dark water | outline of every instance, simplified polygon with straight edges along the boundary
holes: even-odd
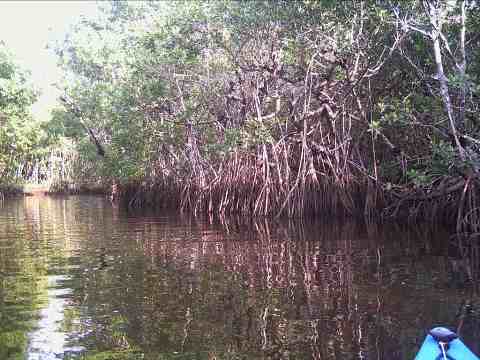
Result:
[[[471,266],[461,259],[451,257],[447,235],[418,227],[409,230],[398,227],[367,227],[350,223],[311,224],[259,221],[248,224],[235,219],[224,222],[193,219],[177,215],[133,214],[114,208],[102,198],[88,197],[53,198],[32,197],[0,203],[0,359],[52,359],[89,356],[94,353],[113,354],[120,352],[129,359],[183,359],[413,359],[427,328],[440,324],[459,329],[463,339],[476,353],[480,353],[480,301],[477,283],[470,281]],[[117,359],[115,354],[100,359]]]

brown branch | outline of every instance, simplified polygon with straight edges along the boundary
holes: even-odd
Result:
[[[105,157],[106,152],[103,146],[98,139],[93,130],[84,123],[83,119],[84,115],[80,109],[74,104],[70,101],[65,98],[66,97],[61,96],[60,99],[65,105],[67,109],[77,117],[81,126],[88,134],[90,139],[95,146],[97,150],[97,154],[102,157]]]

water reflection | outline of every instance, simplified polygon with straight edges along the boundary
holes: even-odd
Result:
[[[0,345],[9,343],[1,339],[24,321],[36,320],[36,330],[28,330],[30,325],[16,331],[31,335],[27,359],[48,359],[68,353],[119,351],[146,358],[217,359],[412,359],[427,328],[441,323],[459,329],[473,351],[479,352],[480,320],[480,301],[475,281],[464,282],[455,280],[463,270],[459,262],[454,266],[448,255],[450,240],[443,232],[418,228],[413,232],[401,228],[369,227],[348,223],[245,222],[241,219],[218,222],[149,214],[128,214],[112,207],[101,198],[74,197],[67,199],[37,198],[6,202],[0,212],[0,273],[3,278]],[[23,320],[17,315],[8,323],[3,320],[12,308],[19,305],[20,289],[11,288],[20,281],[37,289],[22,295],[32,303]],[[471,278],[479,272],[470,266]]]
[[[27,360],[52,360],[57,359],[65,353],[80,353],[85,349],[80,346],[72,347],[66,347],[67,334],[61,330],[61,324],[64,319],[64,312],[66,304],[66,297],[71,293],[70,289],[61,288],[61,281],[67,280],[65,276],[59,276],[57,275],[48,277],[48,288],[47,292],[48,304],[45,308],[41,309],[39,319],[36,325],[35,330],[30,333],[29,338],[29,343],[27,351]]]

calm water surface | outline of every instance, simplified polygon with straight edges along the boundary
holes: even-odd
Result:
[[[477,283],[468,281],[472,269],[461,259],[452,256],[446,235],[417,227],[409,230],[397,227],[367,227],[352,223],[298,223],[257,221],[248,224],[233,218],[224,222],[194,219],[173,214],[129,213],[113,207],[102,198],[85,196],[64,198],[31,197],[0,202],[0,359],[24,359],[33,360],[79,358],[96,353],[121,352],[138,359],[413,359],[427,328],[441,324],[457,329],[473,351],[480,354],[480,302]]]

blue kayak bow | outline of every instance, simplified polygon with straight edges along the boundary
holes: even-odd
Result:
[[[469,350],[467,346],[458,338],[457,334],[444,327],[437,327],[432,329],[426,337],[420,349],[415,358],[415,360],[480,360],[473,352]]]

